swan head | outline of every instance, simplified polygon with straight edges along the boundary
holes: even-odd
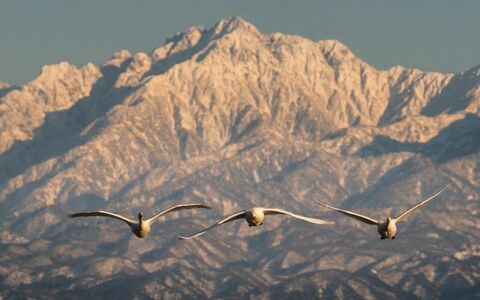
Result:
[[[138,214],[138,218],[141,219],[143,218],[143,212],[139,212]]]
[[[254,219],[255,219],[261,215],[261,209],[257,207],[255,207],[251,210],[251,214]]]

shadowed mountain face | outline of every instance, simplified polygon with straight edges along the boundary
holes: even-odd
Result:
[[[313,42],[304,38],[277,33],[265,35],[241,18],[224,19],[208,29],[194,27],[172,37],[149,54],[120,51],[99,67],[89,64],[79,69],[67,63],[44,67],[38,77],[23,87],[0,86],[0,295],[7,299],[36,298],[231,298],[403,298],[480,298],[479,196],[480,178],[480,74],[478,66],[459,74],[430,73],[399,67],[380,72],[359,59],[343,44],[332,40]],[[162,217],[145,240],[134,237],[125,223],[107,218],[67,219],[67,213],[85,210],[109,210],[134,218],[140,210],[148,217],[174,204],[196,202],[211,204],[216,210],[181,211]],[[305,215],[336,221],[336,225],[312,225],[283,216],[267,216],[263,226],[249,228],[244,221],[228,223],[190,241],[178,241],[176,235],[192,233],[227,215],[256,205],[281,208]],[[378,220],[397,215],[449,182],[450,188],[398,227],[397,240],[380,241],[376,229],[316,205],[314,200],[358,211]]]
[[[447,127],[440,131],[435,137],[424,143],[412,142],[401,142],[382,135],[376,136],[373,142],[359,150],[357,154],[361,157],[383,155],[387,153],[402,152],[406,152],[419,153],[439,163],[449,160],[453,160],[476,153],[480,152],[480,117],[474,114],[466,113],[463,119],[453,122]]]

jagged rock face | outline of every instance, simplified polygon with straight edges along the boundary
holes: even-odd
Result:
[[[5,152],[12,146],[14,142],[27,140],[34,137],[34,131],[45,122],[45,115],[48,113],[68,109],[78,101],[90,94],[92,86],[99,78],[99,73],[97,68],[93,64],[89,64],[80,69],[65,62],[52,66],[47,66],[43,67],[41,74],[33,81],[19,89],[11,91],[3,95],[0,105],[0,126],[2,129],[0,136],[1,141],[0,148],[1,153]]]
[[[345,45],[333,40],[315,42],[299,37],[277,33],[265,35],[240,17],[221,21],[211,28],[194,27],[168,38],[164,45],[148,54],[120,51],[99,67],[89,64],[79,69],[67,63],[44,67],[38,78],[21,87],[0,86],[0,248],[0,295],[10,299],[33,296],[81,298],[87,288],[92,295],[122,298],[144,297],[169,298],[283,297],[372,298],[449,298],[453,295],[471,299],[479,296],[479,237],[478,230],[480,123],[480,66],[458,74],[429,73],[397,67],[381,72],[356,57]],[[147,240],[136,239],[120,221],[105,219],[68,220],[65,213],[80,210],[105,209],[133,216],[142,209],[148,216],[171,205],[190,202],[210,203],[217,211],[193,211],[174,213],[156,224]],[[176,240],[176,234],[193,232],[225,215],[255,205],[277,207],[336,221],[337,226],[317,226],[270,215],[261,228],[250,228],[240,221],[222,226],[198,239],[187,242]],[[374,229],[318,207],[313,200],[353,209],[379,219],[398,214],[448,182],[452,187],[407,222],[401,223],[396,241],[380,241]]]

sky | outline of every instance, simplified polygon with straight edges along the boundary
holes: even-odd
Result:
[[[474,0],[269,0],[108,0],[0,0],[0,81],[12,84],[23,84],[35,78],[43,65],[56,63],[66,60],[78,66],[91,62],[101,64],[119,50],[126,49],[133,53],[138,51],[149,52],[163,44],[166,38],[191,26],[200,25],[210,27],[220,19],[240,16],[255,25],[263,33],[279,32],[301,35],[313,40],[336,39],[344,43],[358,56],[376,68],[385,69],[397,65],[418,68],[425,71],[460,72],[470,67],[480,64],[480,1]]]

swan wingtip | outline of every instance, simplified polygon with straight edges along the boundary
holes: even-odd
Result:
[[[314,200],[315,203],[322,206],[326,207],[330,207],[329,206],[316,200]]]

